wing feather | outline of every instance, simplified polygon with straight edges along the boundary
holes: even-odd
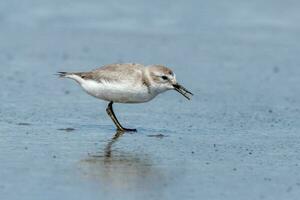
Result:
[[[93,80],[101,83],[102,82],[125,82],[134,84],[136,82],[141,80],[144,66],[140,64],[130,63],[126,63],[122,64],[111,64],[101,67],[89,72],[83,72],[73,73],[75,74],[86,80]]]

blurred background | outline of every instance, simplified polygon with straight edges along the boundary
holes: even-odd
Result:
[[[2,0],[0,4],[0,70],[0,199],[121,199],[298,199],[300,194],[300,154],[299,137],[300,125],[299,64],[300,2],[293,0],[239,1],[189,1],[101,1],[97,0],[81,1],[58,0],[46,1],[30,0],[26,1]],[[175,92],[169,92],[146,104],[130,105],[116,105],[115,110],[124,126],[137,128],[140,132],[113,138],[115,129],[105,110],[107,103],[87,96],[73,81],[58,79],[54,74],[58,71],[87,71],[110,63],[133,62],[145,64],[164,64],[173,69],[181,83],[195,94],[193,100],[189,102]]]

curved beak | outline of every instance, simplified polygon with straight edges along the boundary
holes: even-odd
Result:
[[[180,84],[176,83],[177,84],[173,84],[174,89],[181,94],[186,98],[189,100],[191,99],[191,96],[193,96],[193,93],[192,93],[182,86]]]

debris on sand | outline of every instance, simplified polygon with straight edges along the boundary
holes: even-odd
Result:
[[[168,136],[161,134],[155,134],[151,135],[146,135],[149,137],[154,137],[159,138],[168,137]]]
[[[71,132],[76,130],[73,128],[61,128],[56,130],[62,131]]]
[[[17,123],[17,125],[24,126],[30,126],[31,124],[30,123],[20,122],[21,123]]]

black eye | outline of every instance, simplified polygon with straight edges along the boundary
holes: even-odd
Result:
[[[169,78],[166,76],[162,76],[160,77],[164,80],[167,80]]]

